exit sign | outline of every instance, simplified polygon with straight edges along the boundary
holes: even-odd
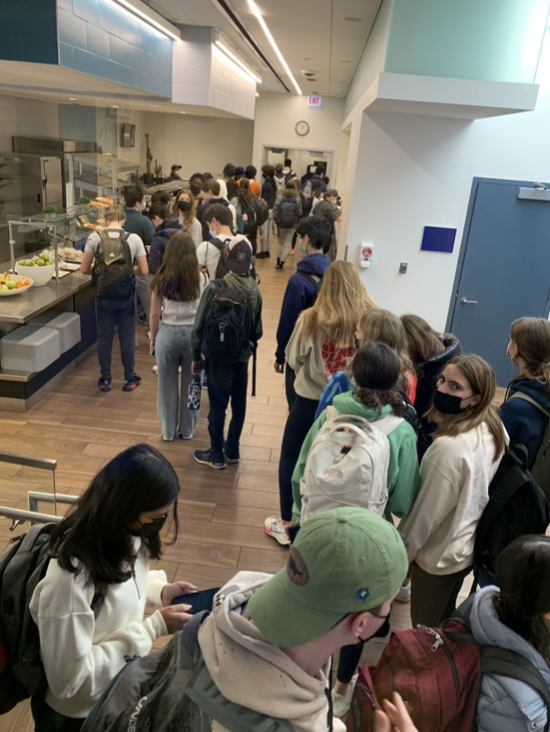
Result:
[[[322,97],[320,96],[309,96],[307,102],[308,106],[311,107],[320,108],[322,105]]]

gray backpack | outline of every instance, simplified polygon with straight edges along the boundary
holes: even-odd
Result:
[[[550,454],[549,450],[550,446],[550,412],[540,405],[536,400],[522,392],[516,392],[509,398],[514,399],[520,399],[532,405],[545,415],[548,419],[541,444],[530,472],[537,485],[542,489],[550,504]]]
[[[269,717],[228,701],[219,691],[213,681],[204,662],[198,640],[198,633],[202,623],[208,616],[209,612],[203,612],[194,616],[182,631],[176,633],[166,646],[145,657],[132,660],[121,670],[101,697],[83,725],[81,732],[211,732],[213,720],[231,732],[293,732],[293,728],[287,721]]]

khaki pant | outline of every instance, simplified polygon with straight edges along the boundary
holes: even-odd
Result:
[[[413,562],[410,568],[411,583],[411,619],[414,627],[419,624],[431,627],[439,627],[443,620],[448,619],[456,608],[456,601],[464,579],[471,572],[471,567],[456,573],[445,575],[433,575],[426,572]]]
[[[277,254],[277,258],[281,260],[283,264],[289,255],[292,246],[292,242],[296,229],[279,229],[278,234]]]

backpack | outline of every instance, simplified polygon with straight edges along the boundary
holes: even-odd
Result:
[[[198,732],[211,732],[211,720],[215,721],[231,732],[293,732],[290,724],[282,719],[275,719],[228,701],[217,689],[204,662],[198,640],[198,633],[209,612],[205,611],[195,615],[185,626],[184,630],[176,633],[166,646],[142,658],[138,657],[127,664],[114,679],[100,698],[84,723],[81,732]]]
[[[314,285],[315,291],[312,299],[310,303],[307,307],[312,307],[315,303],[318,297],[320,290],[322,286],[323,279],[322,275],[317,275],[304,272],[298,269],[298,274],[299,274],[306,278],[310,283]]]
[[[402,418],[413,428],[418,439],[421,429],[421,422],[416,410],[402,386],[398,385],[396,389],[402,397],[405,405],[405,411]]]
[[[538,451],[533,465],[530,471],[537,484],[543,491],[548,500],[550,500],[550,452],[547,459],[547,452],[550,447],[550,412],[545,409],[533,398],[521,392],[516,392],[509,398],[514,399],[520,399],[532,405],[545,415],[549,420],[546,426],[541,445]]]
[[[276,218],[276,223],[279,228],[288,229],[292,229],[296,227],[298,222],[298,209],[296,196],[290,194],[283,196],[279,205]]]
[[[243,229],[241,233],[247,235],[251,233],[254,228],[256,224],[256,214],[253,203],[249,199],[241,198],[240,201],[241,205],[242,215]]]
[[[261,226],[267,221],[269,217],[269,213],[270,209],[266,201],[258,196],[251,200],[255,211],[256,218],[256,222],[257,226]]]
[[[134,266],[133,259],[128,241],[128,232],[111,229],[96,232],[100,240],[95,254],[93,268],[93,278],[97,293],[106,298],[115,298],[124,295],[129,288],[133,289]]]
[[[374,713],[383,699],[391,700],[394,690],[401,695],[417,728],[434,732],[470,732],[475,729],[477,700],[481,682],[481,675],[486,673],[516,679],[529,685],[538,691],[546,705],[548,717],[550,721],[550,691],[539,670],[522,656],[510,650],[489,646],[479,646],[471,633],[469,619],[474,596],[470,597],[439,629],[419,625],[414,629],[393,633],[377,666],[360,666],[358,680],[353,694],[350,714],[347,721],[347,732],[365,732],[374,728]]]
[[[344,506],[351,506],[369,509],[382,517],[388,498],[387,483],[390,449],[388,437],[404,420],[391,414],[373,423],[364,418],[352,415],[340,415],[332,405],[326,408],[327,420],[316,436],[310,449],[300,485],[300,491],[302,504],[301,524],[321,512]]]
[[[550,521],[550,508],[543,492],[527,469],[527,449],[519,444],[513,448],[508,447],[489,486],[489,501],[484,510],[476,530],[474,548],[474,573],[477,580],[480,568],[485,568],[492,576],[495,572],[496,560],[502,551],[515,539],[521,536],[532,534],[544,534]]]
[[[4,645],[6,658],[3,669],[0,662],[0,714],[8,712],[21,701],[45,690],[47,684],[40,653],[40,642],[38,630],[29,610],[29,605],[37,585],[45,576],[49,562],[49,542],[52,529],[56,524],[40,524],[31,527],[27,533],[13,539],[8,546],[0,555],[0,646]],[[103,588],[97,588],[91,605],[96,619],[103,603]]]
[[[219,250],[220,254],[215,273],[215,279],[222,279],[229,271],[227,264],[227,258],[225,255],[227,244],[232,240],[228,238],[224,240],[216,238],[207,241],[207,247],[211,244]]]

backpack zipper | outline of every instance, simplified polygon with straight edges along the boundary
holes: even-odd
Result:
[[[456,700],[458,705],[460,701],[460,686],[455,663],[451,653],[444,640],[438,631],[433,628],[418,624],[416,627],[430,634],[436,639],[434,644],[431,647],[431,651],[435,653],[441,646],[449,662],[455,686]]]

